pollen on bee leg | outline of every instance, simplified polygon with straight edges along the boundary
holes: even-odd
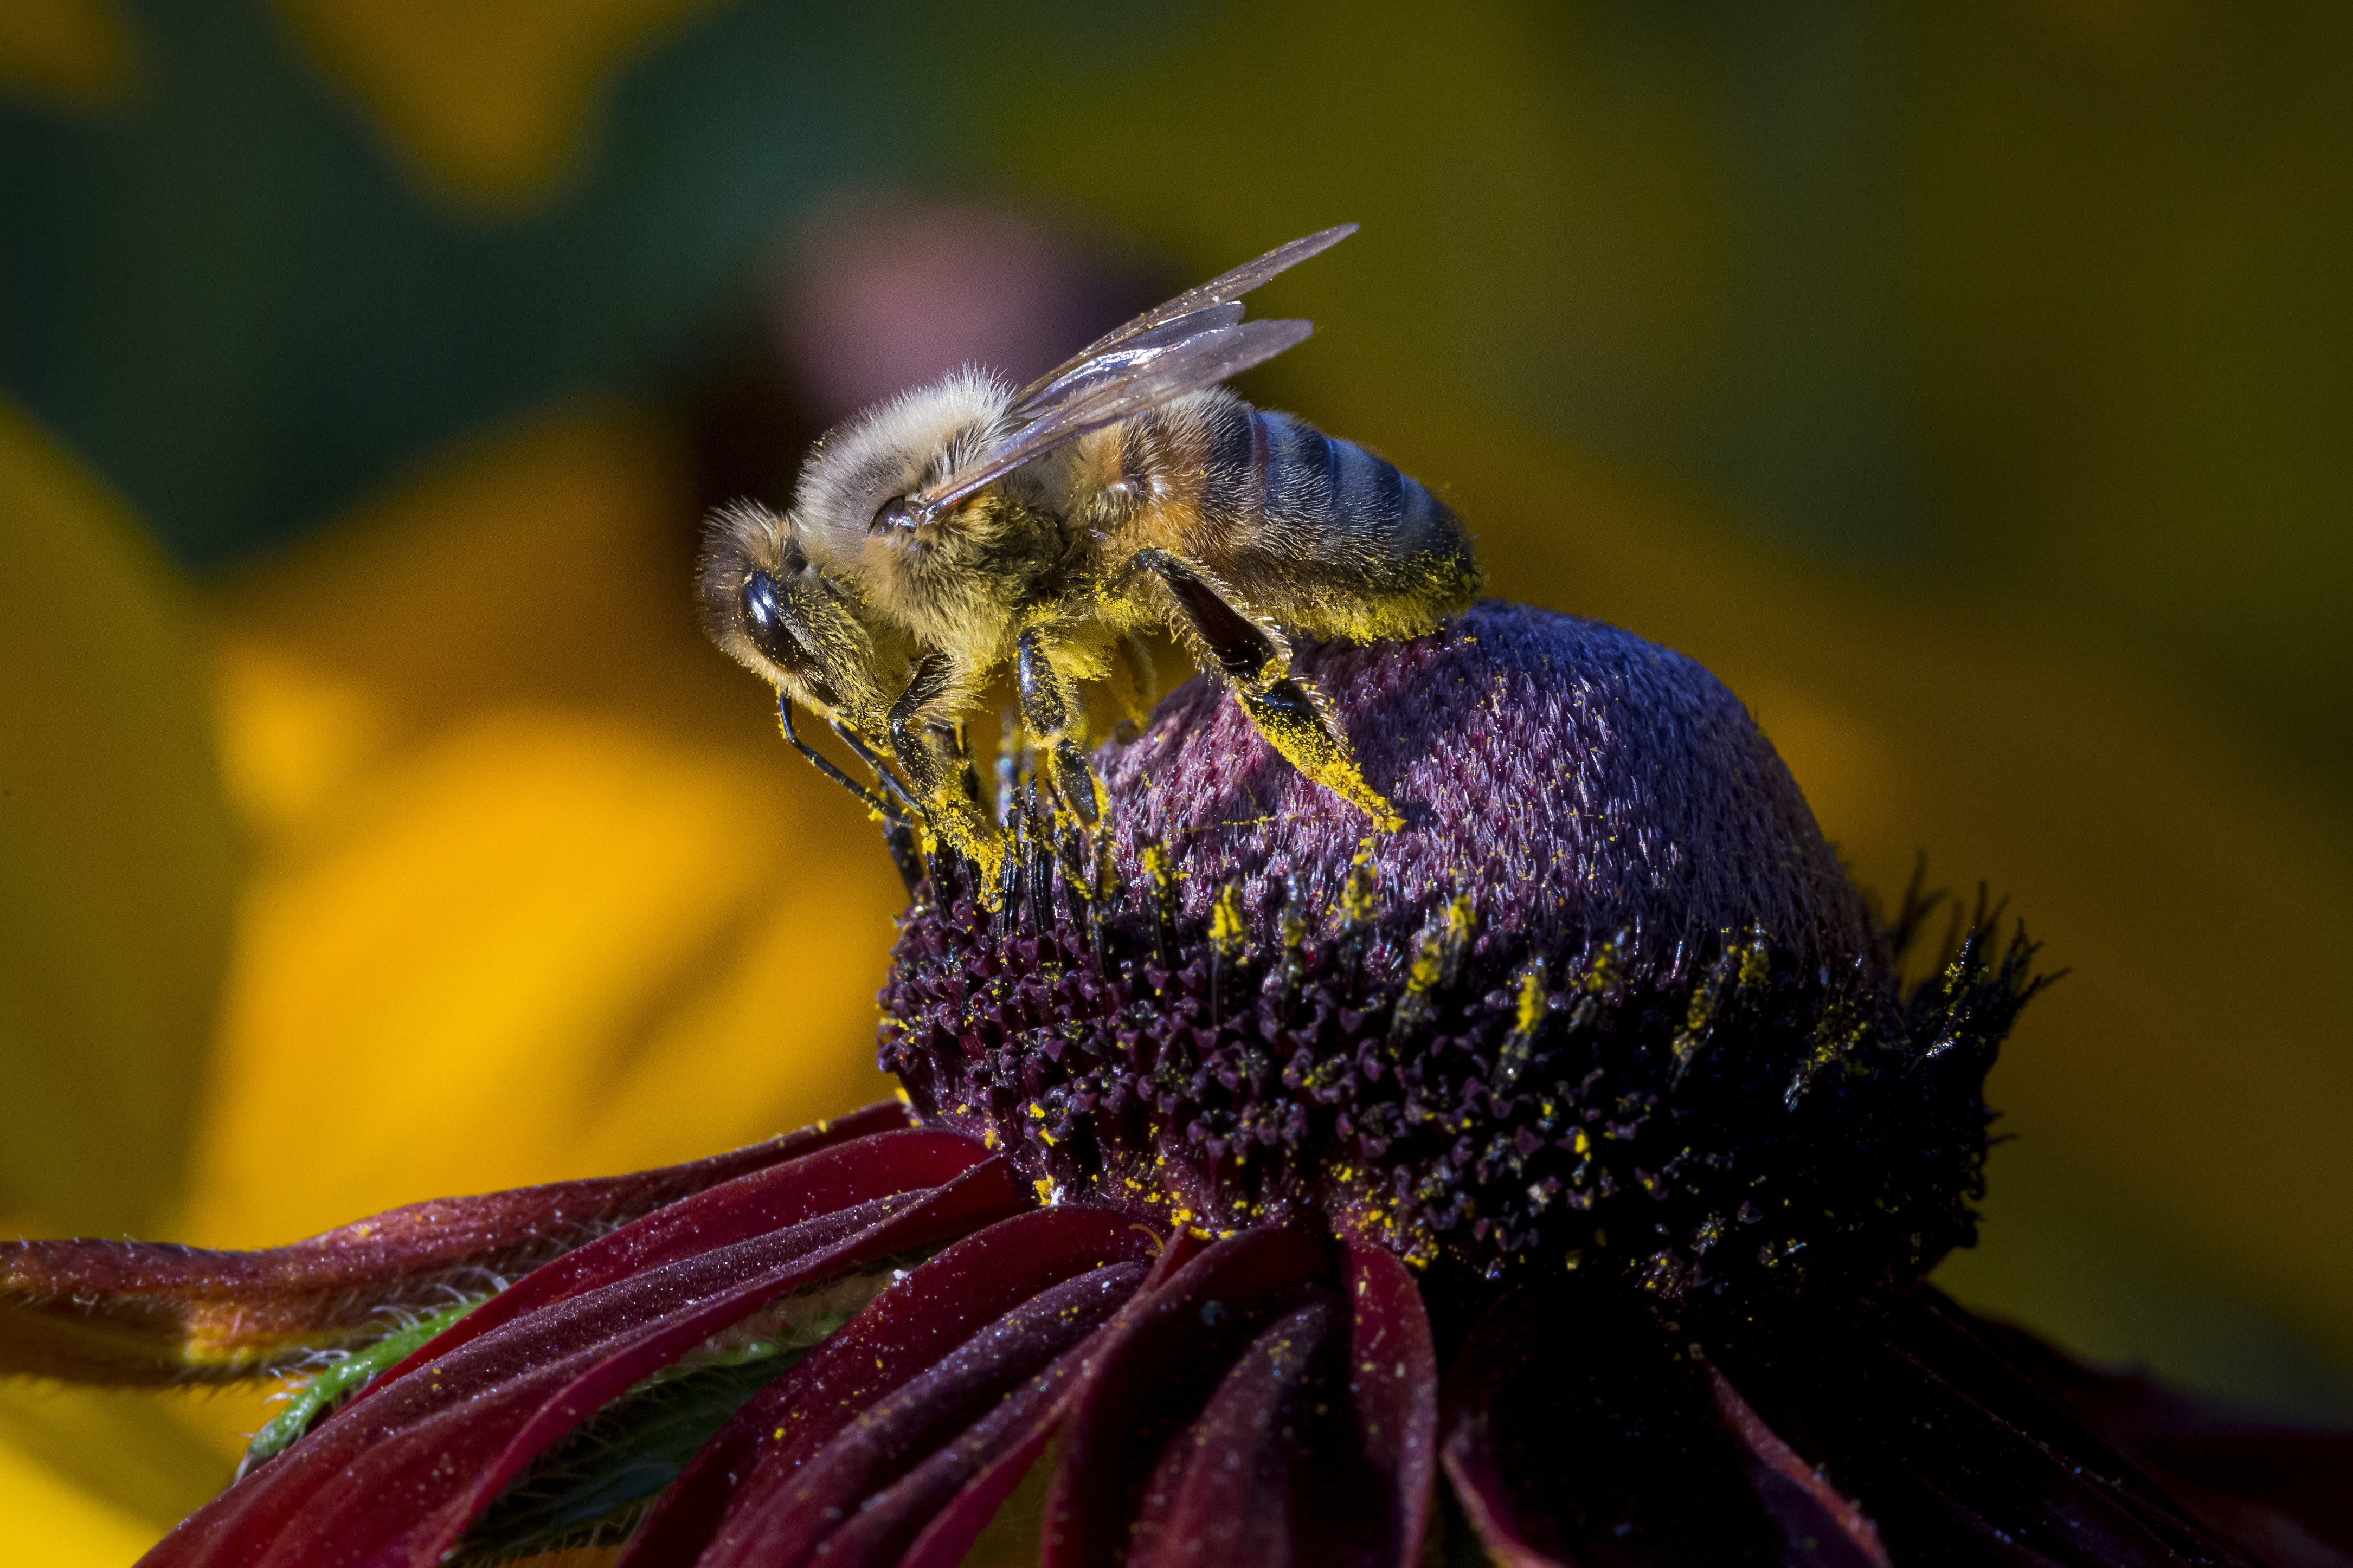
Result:
[[[984,813],[977,800],[957,784],[930,792],[920,804],[926,838],[935,842],[926,845],[926,858],[937,865],[940,847],[944,847],[971,863],[971,891],[976,901],[984,910],[996,911],[1003,903],[1003,871],[1006,857],[1003,839]]]
[[[1384,832],[1401,831],[1406,822],[1388,800],[1366,782],[1345,738],[1337,732],[1296,679],[1283,679],[1262,692],[1236,691],[1240,706],[1274,749],[1313,781],[1362,811]]]

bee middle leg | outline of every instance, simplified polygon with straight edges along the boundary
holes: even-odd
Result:
[[[1040,630],[1034,627],[1020,634],[1017,643],[1016,671],[1023,718],[1035,745],[1047,757],[1053,787],[1066,807],[1087,827],[1099,822],[1107,805],[1107,795],[1077,742],[1075,731],[1082,713],[1069,682],[1051,666]]]
[[[1346,738],[1333,726],[1305,685],[1291,674],[1289,647],[1276,633],[1239,608],[1190,563],[1161,550],[1145,550],[1135,558],[1161,580],[1183,615],[1197,645],[1212,656],[1247,715],[1275,749],[1304,774],[1363,811],[1385,832],[1403,828],[1404,819],[1387,800],[1365,781]]]
[[[997,833],[980,808],[976,789],[967,787],[968,763],[956,748],[941,744],[923,718],[923,710],[950,692],[956,672],[947,654],[935,650],[921,658],[908,685],[889,710],[888,724],[893,752],[931,832],[973,861],[979,869],[978,889],[985,904],[996,890],[1004,851]]]

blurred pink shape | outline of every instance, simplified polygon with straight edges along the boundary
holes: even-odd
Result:
[[[1039,373],[1126,316],[1146,289],[1066,236],[1013,212],[981,205],[928,205],[897,197],[865,195],[828,203],[799,227],[770,300],[792,374],[813,414],[826,423],[969,363],[1018,379]]]

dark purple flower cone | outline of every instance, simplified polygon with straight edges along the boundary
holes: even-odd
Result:
[[[1364,817],[1275,756],[1224,689],[1196,679],[1168,698],[1137,742],[1104,752],[1104,780],[1114,800],[1119,871],[1133,880],[1140,844],[1164,843],[1182,868],[1179,916],[1204,923],[1219,889],[1238,884],[1254,944],[1272,950],[1291,884],[1328,931],[1361,847],[1378,898],[1374,960],[1404,952],[1456,895],[1470,896],[1480,925],[1472,954],[1507,967],[1526,952],[1558,953],[1633,932],[1658,963],[1677,942],[1700,945],[1761,921],[1786,963],[1847,969],[1882,958],[1865,902],[1849,881],[1787,769],[1737,698],[1695,661],[1602,623],[1490,600],[1419,642],[1322,647],[1300,661],[1350,736],[1366,776],[1408,819],[1404,832],[1375,835]]]
[[[1408,826],[1388,837],[1271,752],[1228,694],[1197,681],[1169,698],[1140,740],[1103,755],[1114,826],[1108,878],[1087,879],[1067,828],[1015,815],[1026,878],[1003,912],[986,916],[969,897],[918,901],[886,991],[882,1056],[925,1116],[1002,1142],[1040,1190],[1092,1197],[1219,1231],[1313,1209],[1420,1264],[1630,1274],[1668,1295],[1754,1280],[1908,1279],[1970,1236],[1989,1117],[1979,1089],[2000,1037],[2029,989],[2022,942],[1989,965],[1980,926],[1934,984],[1905,996],[1893,968],[1903,934],[1876,928],[1774,751],[1738,700],[1696,663],[1621,631],[1567,616],[1489,602],[1420,642],[1314,650],[1299,661]]]

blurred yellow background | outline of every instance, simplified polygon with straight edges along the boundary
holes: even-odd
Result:
[[[926,353],[1053,360],[1103,321],[1303,231],[1353,217],[1364,233],[1265,294],[1323,330],[1249,386],[1442,485],[1478,532],[1499,593],[1614,620],[1704,659],[1754,707],[1862,880],[1893,894],[1925,849],[1936,880],[2006,894],[2067,977],[2031,1008],[1989,1090],[2003,1114],[1982,1243],[1939,1275],[1957,1294],[2074,1347],[2287,1411],[2353,1412],[2353,1035],[2339,998],[2353,942],[2353,489],[2337,449],[2352,412],[2350,23],[2330,7],[2079,0],[1936,6],[1405,6],[1029,4],[976,16],[913,0],[854,19],[742,0],[304,0],[211,6],[17,0],[0,31],[0,1230],[264,1245],[408,1199],[691,1158],[875,1098],[871,1025],[898,889],[871,827],[777,742],[762,690],[702,640],[685,586],[700,507],[775,485],[866,366]],[[259,1394],[165,1398],[0,1388],[0,1513],[46,1563],[121,1563],[226,1478]]]

